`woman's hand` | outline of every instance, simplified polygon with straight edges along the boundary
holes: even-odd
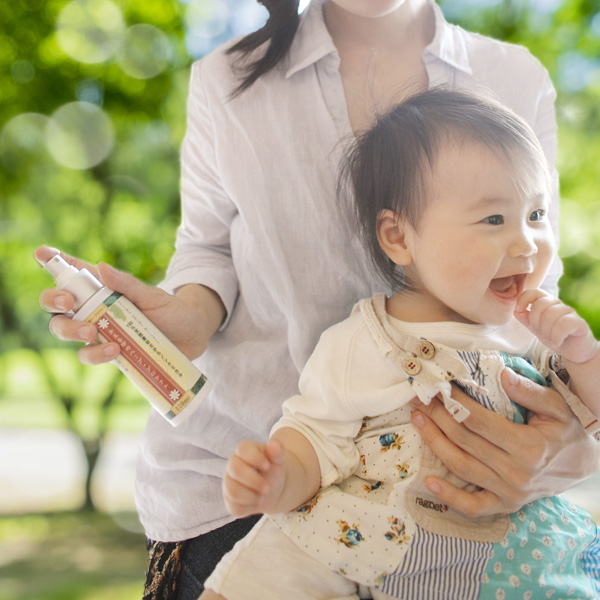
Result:
[[[427,488],[444,502],[469,517],[514,512],[528,502],[565,491],[589,476],[599,467],[600,445],[587,434],[560,394],[554,389],[540,386],[506,368],[502,374],[502,385],[512,401],[530,410],[528,425],[513,424],[501,416],[486,409],[456,388],[452,393],[472,414],[462,423],[457,423],[436,398],[427,406],[420,404],[413,413],[412,422],[419,431],[424,441],[453,474],[483,489],[473,492],[464,491],[439,478],[429,476],[426,481]]]
[[[210,338],[218,328],[224,317],[225,310],[218,295],[211,290],[199,285],[189,285],[181,287],[174,296],[158,288],[146,284],[128,274],[102,263],[95,267],[79,259],[60,253],[65,260],[79,269],[86,268],[105,285],[115,291],[122,293],[132,302],[190,359],[198,357],[205,349]],[[85,364],[100,364],[114,359],[120,353],[119,345],[115,343],[90,344],[96,339],[97,329],[93,324],[78,322],[63,314],[59,314],[50,319],[49,330],[61,340],[83,342],[87,344],[78,351],[79,360]],[[74,298],[66,292],[55,288],[44,289],[40,297],[40,304],[44,310],[53,313],[66,313],[73,308]],[[40,264],[44,264],[59,251],[42,246],[35,251],[35,258]]]

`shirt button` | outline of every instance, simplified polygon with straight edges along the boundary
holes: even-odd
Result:
[[[421,370],[421,364],[419,360],[415,358],[405,359],[403,362],[403,369],[407,374],[412,375],[417,375]]]
[[[569,383],[570,379],[570,375],[566,369],[560,369],[556,374],[560,381],[561,381],[566,385]]]
[[[426,360],[430,360],[435,354],[435,349],[434,345],[430,342],[423,339],[419,344],[418,351],[420,357]]]

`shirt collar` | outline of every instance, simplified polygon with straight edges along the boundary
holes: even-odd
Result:
[[[322,0],[312,0],[301,16],[300,23],[290,50],[288,68],[286,72],[286,78],[303,69],[315,63],[327,55],[332,54],[337,55],[337,50],[325,25],[322,6]]]
[[[285,77],[290,77],[299,71],[317,62],[325,56],[331,54],[337,56],[337,51],[324,22],[322,6],[323,0],[312,0],[301,16],[300,23],[288,56],[288,66]],[[429,54],[458,69],[470,74],[472,71],[462,29],[447,22],[444,17],[441,10],[433,0],[429,0],[434,11],[435,23],[435,34],[433,40],[425,50],[425,54]]]
[[[433,40],[425,50],[425,54],[430,54],[457,69],[465,72],[471,75],[472,71],[465,41],[465,32],[460,27],[448,23],[445,18],[440,8],[433,0],[429,0],[434,12],[435,24],[435,32]]]

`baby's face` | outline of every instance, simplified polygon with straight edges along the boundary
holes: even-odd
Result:
[[[515,182],[514,173],[507,161],[482,144],[467,142],[459,145],[445,144],[440,150],[433,170],[430,200],[417,229],[409,229],[407,242],[413,261],[405,270],[410,280],[421,292],[419,300],[430,316],[427,320],[453,320],[496,325],[506,323],[512,316],[516,301],[524,289],[539,287],[548,272],[554,253],[554,239],[547,214],[549,206],[547,183],[542,168],[528,172],[529,184],[525,193]]]

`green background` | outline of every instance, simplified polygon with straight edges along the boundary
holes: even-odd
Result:
[[[79,443],[84,462],[81,492],[73,495],[71,505],[50,503],[32,508],[24,501],[0,509],[0,600],[50,598],[140,598],[145,557],[143,536],[130,515],[106,514],[95,498],[91,475],[110,436],[116,433],[135,438],[143,427],[149,407],[111,365],[91,369],[78,364],[75,345],[60,343],[47,332],[48,317],[39,309],[38,295],[50,282],[33,260],[32,253],[39,244],[51,245],[93,262],[106,261],[151,283],[159,283],[172,253],[175,230],[179,222],[179,149],[185,126],[185,107],[190,63],[218,44],[261,23],[265,13],[251,0],[189,0],[81,0],[79,5],[60,0],[14,0],[0,3],[0,432],[67,430]],[[600,204],[598,200],[600,77],[600,1],[513,0],[494,1],[448,0],[440,2],[449,20],[474,31],[527,46],[548,69],[558,91],[559,151],[558,166],[561,179],[561,253],[566,271],[560,283],[562,300],[574,306],[600,336]],[[70,114],[81,127],[64,138],[52,125]],[[20,457],[8,454],[1,459],[18,464]]]

